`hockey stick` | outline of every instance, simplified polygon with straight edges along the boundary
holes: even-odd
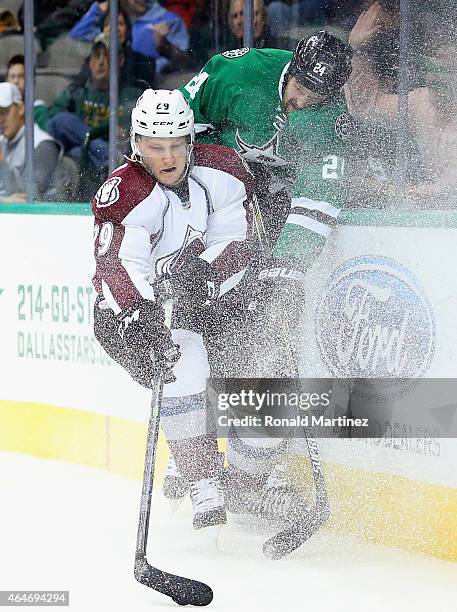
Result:
[[[146,551],[148,536],[156,452],[157,448],[160,419],[160,412],[163,390],[163,374],[159,373],[152,382],[151,412],[148,427],[145,461],[140,507],[135,559],[134,572],[135,579],[142,584],[167,596],[180,605],[206,606],[213,600],[213,590],[207,585],[195,580],[175,575],[161,570],[148,563]]]
[[[263,548],[263,552],[265,556],[271,559],[279,559],[289,554],[298,548],[315,533],[319,530],[328,519],[330,515],[330,508],[325,481],[321,464],[318,447],[316,442],[311,436],[309,431],[304,427],[304,432],[313,472],[316,500],[313,506],[302,514],[298,520],[294,521],[292,525],[274,536],[265,542]]]
[[[289,554],[298,548],[315,533],[320,529],[330,516],[330,508],[326,485],[321,464],[318,446],[307,427],[303,426],[303,430],[312,468],[315,491],[315,502],[311,508],[303,513],[291,526],[272,537],[263,545],[263,554],[270,559],[279,559]],[[287,324],[284,320],[283,331],[283,339],[296,379],[300,378],[298,368],[290,339],[290,333]]]
[[[318,446],[307,427],[303,427],[305,437],[312,468],[316,497],[315,502],[311,508],[303,513],[298,520],[294,521],[291,526],[280,532],[265,542],[263,548],[264,555],[271,559],[279,559],[289,554],[298,548],[315,533],[319,530],[322,525],[327,521],[330,515],[330,508],[326,485],[321,464]],[[282,332],[282,340],[287,353],[288,359],[295,378],[299,379],[299,371],[294,351],[292,347],[291,336],[288,324],[283,319]],[[261,250],[264,253],[271,250],[265,230],[261,211],[256,199],[254,197],[254,217]]]

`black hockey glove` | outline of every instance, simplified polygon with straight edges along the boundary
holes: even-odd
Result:
[[[304,283],[305,275],[300,269],[299,262],[295,260],[283,260],[275,258],[268,258],[260,262],[257,273],[252,279],[255,284],[252,288],[251,298],[248,305],[248,309],[261,315],[269,314],[270,318],[274,320],[286,316],[289,320],[293,320],[301,316],[305,302],[305,287]]]
[[[131,355],[130,363],[128,369],[133,378],[143,386],[150,388],[153,378],[162,371],[165,383],[175,382],[176,378],[171,370],[179,359],[181,354],[178,346],[173,343],[171,332],[165,324],[165,315],[162,306],[158,303],[143,299],[134,306],[128,308],[117,316],[118,324],[117,332],[124,342]]]
[[[173,271],[170,279],[173,289],[173,293],[180,299],[187,301],[194,306],[202,306],[217,299],[219,295],[220,285],[220,280],[219,273],[207,262],[199,257],[191,256],[185,260],[183,264]]]

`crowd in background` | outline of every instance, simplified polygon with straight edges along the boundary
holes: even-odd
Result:
[[[400,197],[433,208],[452,206],[457,186],[457,172],[454,161],[457,152],[456,67],[455,7],[453,0],[431,0],[426,6],[417,0],[410,0],[409,48],[400,50],[400,0],[254,0],[254,41],[255,47],[293,49],[298,39],[324,27],[352,45],[354,51],[353,74],[345,92],[349,111],[356,120],[355,140],[348,170],[351,184],[349,205],[385,207]],[[109,0],[35,0],[36,84],[34,112],[35,128],[35,199],[41,201],[87,201],[107,174],[109,101]],[[140,93],[147,87],[175,88],[185,83],[214,53],[243,46],[243,0],[120,0],[118,23],[119,59],[119,92],[118,139],[119,159],[128,152],[130,111]],[[0,133],[0,202],[25,202],[25,140],[23,28],[24,11],[18,0],[0,0],[0,81]],[[399,113],[399,93],[406,88],[408,113]],[[402,53],[407,60],[400,71]]]

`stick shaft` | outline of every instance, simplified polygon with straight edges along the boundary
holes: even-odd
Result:
[[[148,536],[150,512],[153,488],[155,460],[157,450],[160,418],[160,408],[162,399],[163,385],[163,378],[161,374],[154,382],[152,389],[151,406],[151,412],[149,420],[146,447],[144,471],[141,497],[138,529],[136,551],[146,555],[146,549]]]

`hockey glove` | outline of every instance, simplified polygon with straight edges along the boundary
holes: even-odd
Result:
[[[165,324],[165,312],[159,303],[143,299],[134,306],[128,308],[117,316],[118,324],[117,332],[124,342],[131,355],[129,371],[134,379],[142,385],[150,388],[153,380],[159,373],[163,374],[165,383],[170,383],[176,380],[172,369],[179,359],[181,354],[178,346],[173,343],[171,332]]]
[[[220,285],[220,278],[218,272],[207,262],[199,257],[193,256],[189,256],[180,267],[173,271],[171,278],[171,283],[173,287],[174,293],[178,298],[189,302],[195,306],[202,306],[217,299],[219,295]]]

